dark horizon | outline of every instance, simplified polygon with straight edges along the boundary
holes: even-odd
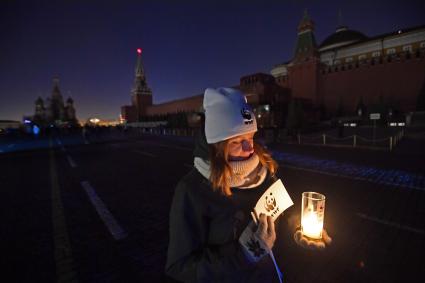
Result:
[[[22,116],[34,114],[34,102],[40,95],[44,100],[51,94],[52,78],[57,75],[60,79],[60,88],[65,101],[70,95],[74,100],[79,120],[94,116],[104,119],[118,119],[121,105],[129,105],[136,61],[136,48],[143,48],[143,62],[148,83],[153,92],[153,104],[160,103],[200,94],[208,87],[231,86],[238,85],[240,77],[257,72],[269,73],[273,66],[291,59],[297,36],[297,27],[306,9],[315,24],[315,36],[318,45],[338,27],[338,12],[342,12],[342,24],[372,37],[407,28],[423,25],[425,16],[425,4],[419,1],[378,1],[374,2],[360,1],[341,3],[334,1],[319,2],[315,1],[272,1],[243,3],[239,1],[200,4],[192,1],[184,1],[174,4],[168,1],[156,2],[150,1],[136,4],[73,3],[40,4],[19,2],[2,4],[0,23],[3,28],[3,42],[0,46],[2,84],[0,86],[0,120],[22,120]]]

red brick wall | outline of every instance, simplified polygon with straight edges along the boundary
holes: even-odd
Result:
[[[128,106],[122,106],[121,109],[121,114],[122,118],[126,120],[127,122],[132,123],[130,122],[135,122],[138,120],[137,117],[137,111],[135,107],[134,106],[130,106],[126,105]]]
[[[336,109],[341,94],[344,108],[350,111],[354,111],[361,96],[363,96],[363,101],[367,106],[378,102],[380,94],[385,100],[392,98],[402,111],[411,111],[415,109],[417,96],[424,82],[425,76],[425,57],[417,58],[413,55],[411,59],[405,59],[403,58],[398,61],[394,59],[390,62],[385,62],[373,65],[367,64],[363,66],[361,65],[356,69],[354,65],[352,70],[339,71],[325,74],[319,73],[319,95],[323,95],[325,103],[328,109],[332,110]]]
[[[154,115],[170,113],[174,113],[182,111],[187,112],[195,111],[196,112],[201,110],[203,99],[203,95],[198,95],[194,96],[164,103],[150,106],[146,108],[146,115]]]
[[[143,115],[144,116],[148,107],[152,105],[152,96],[150,95],[144,95],[140,94],[132,97],[133,101],[132,100],[133,105],[137,108],[137,113],[139,121]]]
[[[300,98],[309,99],[315,103],[319,102],[317,97],[318,93],[317,88],[318,84],[318,80],[319,64],[316,60],[311,60],[306,62],[294,65],[288,68],[288,85],[291,91],[293,97]]]

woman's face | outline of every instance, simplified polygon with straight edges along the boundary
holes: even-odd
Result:
[[[250,133],[242,135],[229,139],[227,147],[228,147],[228,159],[231,161],[235,161],[248,159],[254,152],[254,144],[253,140],[255,133],[255,132],[251,133]]]

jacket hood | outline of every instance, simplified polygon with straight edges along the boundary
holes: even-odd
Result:
[[[199,157],[205,160],[209,160],[209,147],[206,139],[205,130],[204,126],[202,126],[195,139],[195,148],[193,152],[194,157]]]

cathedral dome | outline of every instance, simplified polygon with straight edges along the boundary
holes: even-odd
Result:
[[[346,27],[341,27],[336,30],[336,32],[329,36],[323,41],[319,47],[321,51],[328,49],[339,47],[353,43],[362,41],[368,39],[368,37],[360,32],[353,30],[351,30]]]

